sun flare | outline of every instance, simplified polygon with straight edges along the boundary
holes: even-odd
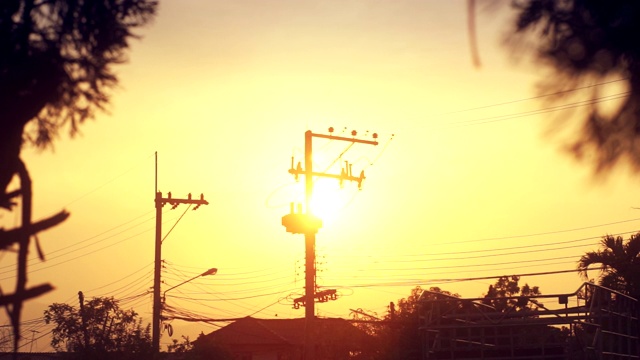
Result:
[[[310,206],[311,212],[322,220],[326,224],[333,222],[340,214],[342,209],[348,204],[349,198],[347,189],[341,189],[338,183],[332,179],[320,179],[315,182]]]

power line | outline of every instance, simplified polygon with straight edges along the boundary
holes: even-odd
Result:
[[[445,242],[437,243],[430,243],[430,246],[438,246],[464,244],[478,242],[482,242],[502,240],[507,240],[531,237],[560,234],[570,232],[592,229],[600,227],[615,225],[631,222],[640,221],[640,218],[630,219],[612,222],[567,229],[557,230],[542,232],[526,234],[504,236],[483,238],[456,241],[454,240],[449,240]],[[579,239],[577,240],[569,240],[572,241],[578,241],[584,239]],[[623,235],[627,233],[619,233]]]
[[[505,105],[532,100],[566,94],[568,93],[595,87],[608,84],[629,80],[631,78],[624,78],[598,83],[584,86],[562,91],[530,97],[529,98],[519,99],[493,104],[487,105],[471,108],[449,112],[440,115],[445,115],[458,113],[472,111]]]
[[[145,265],[132,273],[121,278],[120,279],[102,286],[88,290],[88,292],[91,292],[102,289],[115,284],[128,278],[150,266],[154,263],[152,262]],[[119,290],[118,288],[116,291]]]
[[[127,231],[131,230],[139,226],[152,219],[152,217],[125,229],[119,232],[98,240],[86,245],[76,249],[72,250],[66,252],[53,257],[49,256],[47,260],[50,261],[73,253],[110,239],[123,234]],[[92,236],[68,246],[64,247],[48,252],[48,255],[55,254],[67,249],[79,246],[79,245],[98,238],[101,236],[130,223],[148,214],[149,213],[145,213],[121,224],[113,227],[96,235]],[[14,267],[12,266],[12,264],[0,267],[0,270]],[[37,257],[32,257],[29,261],[34,261],[40,259]],[[6,272],[0,272],[1,274]]]
[[[62,206],[64,208],[79,201],[105,187],[121,177],[127,174],[135,169],[139,168],[140,164],[146,161],[154,155],[151,155],[140,161],[133,166],[116,176],[112,178],[100,185],[71,201]]]
[[[512,114],[493,116],[479,119],[467,120],[449,124],[446,128],[452,128],[457,126],[470,126],[481,125],[494,122],[510,120],[523,117],[541,114],[558,111],[570,109],[587,105],[591,105],[606,101],[618,99],[627,95],[631,92],[626,92],[624,93],[616,94],[598,98],[567,104],[550,107],[547,108],[529,111]]]
[[[401,286],[412,286],[428,284],[441,283],[467,282],[469,281],[486,280],[497,279],[506,276],[517,276],[521,278],[528,276],[537,276],[552,275],[564,273],[577,273],[578,269],[573,269],[571,270],[564,270],[540,272],[532,273],[510,274],[493,275],[480,277],[452,278],[433,279],[417,281],[407,281],[387,283],[367,284],[352,284],[342,287],[357,288],[388,287]],[[603,269],[601,268],[592,268],[592,270]]]
[[[188,205],[184,212],[180,216],[169,230],[161,240],[161,244],[167,238],[172,231],[177,225],[187,212],[191,207],[191,204],[188,204]]]
[[[399,260],[383,260],[387,263],[395,262],[398,263],[414,263],[432,261],[441,261],[464,260],[494,257],[498,257],[528,253],[552,251],[583,247],[588,245],[584,245],[558,246],[542,249],[523,251],[517,251],[502,253],[460,257],[451,257],[429,258],[421,259]],[[559,245],[581,241],[597,239],[602,238],[599,236],[597,237],[593,237],[566,241],[553,243],[530,245],[515,247],[491,249],[486,250],[468,251],[441,253],[425,254],[406,254],[401,256],[407,257],[428,256],[455,255],[460,255],[494,251],[500,251],[518,249],[525,249],[535,247],[552,245]],[[638,229],[633,231],[611,234],[616,236],[621,235],[638,233]],[[344,258],[353,258],[358,256],[348,255],[350,256],[340,256]],[[367,258],[371,256],[362,256],[362,258]],[[394,255],[390,255],[387,257],[391,257]]]

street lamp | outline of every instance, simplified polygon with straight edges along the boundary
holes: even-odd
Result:
[[[168,289],[163,292],[161,300],[161,304],[157,313],[157,318],[154,311],[154,323],[159,330],[162,319],[161,310],[164,306],[166,298],[166,293],[171,290],[182,285],[187,283],[197,278],[205,276],[214,275],[217,273],[218,268],[211,268],[206,271],[183,282]],[[154,348],[156,352],[159,352],[160,332],[154,332],[154,334],[158,334],[154,338]],[[170,336],[172,330],[168,330],[170,331]]]
[[[202,277],[216,274],[218,269],[216,268],[211,268],[206,271],[185,281],[166,290],[163,293],[162,299],[164,304],[165,298],[166,292],[167,292],[173,289],[191,281],[199,277]]]

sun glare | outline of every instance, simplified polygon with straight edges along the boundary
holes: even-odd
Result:
[[[347,196],[348,198],[347,189],[341,189],[337,181],[333,179],[318,179],[314,185],[313,194],[310,206],[311,212],[322,220],[324,224],[330,223],[338,217],[341,211],[348,203]]]

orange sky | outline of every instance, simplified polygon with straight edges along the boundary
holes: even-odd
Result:
[[[280,221],[300,192],[288,170],[292,156],[302,162],[305,130],[324,134],[328,128],[378,132],[380,146],[355,146],[343,155],[357,173],[364,169],[367,177],[360,192],[353,183],[339,191],[336,183],[329,183],[326,197],[338,196],[338,205],[317,236],[318,286],[338,289],[339,300],[316,306],[317,315],[349,317],[350,309],[360,308],[384,316],[388,303],[407,296],[413,286],[438,286],[466,297],[480,296],[494,280],[450,282],[444,280],[574,269],[580,254],[597,248],[600,235],[637,232],[640,217],[633,177],[621,171],[606,182],[593,182],[588,167],[578,165],[560,151],[557,139],[543,136],[550,123],[569,115],[559,112],[525,116],[529,112],[550,106],[534,99],[536,81],[546,73],[540,66],[514,65],[499,41],[506,17],[481,12],[477,20],[481,68],[474,68],[469,51],[465,1],[293,1],[187,1],[163,0],[155,24],[140,31],[144,39],[133,43],[129,63],[117,68],[121,86],[113,94],[111,111],[82,126],[82,137],[58,139],[54,152],[23,151],[34,182],[35,219],[48,216],[64,208],[73,214],[62,226],[38,235],[48,261],[32,260],[29,284],[51,282],[57,290],[28,304],[24,320],[39,318],[47,305],[58,301],[76,305],[79,289],[87,296],[115,296],[150,320],[154,232],[154,152],[159,152],[158,189],[178,197],[203,193],[210,204],[186,213],[163,244],[165,290],[214,266],[219,274],[191,282],[168,293],[167,304],[210,318],[257,317],[303,317],[305,311],[292,309],[291,299],[303,294],[304,246],[302,236],[287,234]],[[582,282],[575,273],[523,277],[521,282],[539,286],[544,294],[574,292]],[[345,144],[315,139],[317,169],[326,169],[344,149]],[[174,338],[215,330],[215,326],[174,321]],[[13,288],[14,254],[5,253],[0,284],[6,290]],[[164,211],[164,235],[175,223],[187,207]],[[50,328],[40,325],[24,329],[27,337],[44,335]],[[16,226],[19,217],[5,213],[2,218],[5,227]],[[48,341],[44,337],[32,346],[34,351],[48,350]],[[162,336],[163,349],[171,338]],[[2,312],[0,322],[9,323]]]

